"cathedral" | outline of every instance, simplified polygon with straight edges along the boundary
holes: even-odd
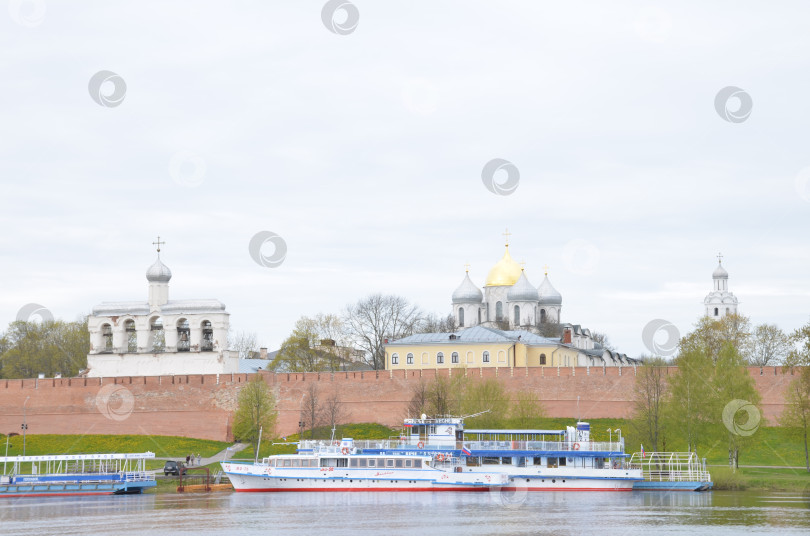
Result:
[[[452,303],[454,320],[457,328],[480,326],[498,328],[516,329],[548,323],[560,323],[562,302],[562,296],[551,284],[546,270],[542,283],[536,288],[530,283],[523,268],[511,258],[507,241],[503,257],[492,267],[487,276],[483,292],[471,281],[468,270],[459,287],[452,293]]]

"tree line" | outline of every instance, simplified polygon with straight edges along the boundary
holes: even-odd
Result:
[[[774,326],[764,324],[751,331],[748,318],[741,315],[728,315],[719,321],[706,317],[699,320],[694,329],[680,340],[677,357],[670,363],[659,357],[647,358],[638,372],[634,392],[634,407],[633,424],[647,450],[662,451],[673,450],[673,445],[684,444],[688,450],[727,448],[731,467],[738,467],[741,453],[764,421],[761,406],[761,397],[747,368],[751,364],[758,365],[781,364],[787,368],[802,365],[786,392],[786,408],[778,423],[801,430],[804,436],[806,466],[810,472],[807,442],[807,432],[810,416],[810,323],[787,336]],[[677,369],[666,369],[673,364]]]
[[[43,374],[48,377],[60,375],[67,377],[76,376],[79,372],[87,367],[87,358],[90,348],[90,340],[87,325],[87,317],[83,317],[70,323],[60,320],[39,322],[27,321],[16,321],[11,323],[6,331],[0,335],[0,378],[31,378]]]

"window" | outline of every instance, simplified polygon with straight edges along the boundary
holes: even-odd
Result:
[[[718,316],[718,308],[714,308],[714,316]]]
[[[213,330],[212,323],[206,320],[201,323],[202,331],[201,351],[213,351],[214,342],[213,337]]]
[[[124,322],[126,336],[127,340],[127,353],[133,353],[137,352],[137,334],[134,320],[130,319]]]
[[[397,353],[393,353],[391,357],[391,364],[394,365],[398,365],[398,361],[399,357]]]
[[[411,365],[414,363],[414,357],[412,353],[408,353],[406,357],[406,364]]]
[[[496,321],[502,321],[503,319],[503,306],[502,302],[498,301],[496,304]]]
[[[458,313],[458,323],[459,327],[464,327],[464,310],[463,308],[459,308]]]
[[[490,354],[488,351],[484,351],[483,354],[483,359],[482,359],[484,363],[489,363],[490,361]]]
[[[459,355],[457,352],[453,352],[451,355],[451,362],[454,364],[458,364],[459,362]]]
[[[725,311],[727,315],[730,314],[730,309],[728,308],[726,308],[726,311]]]
[[[478,323],[480,326],[481,320],[481,310],[479,307],[477,317]]]
[[[437,364],[443,364],[444,362],[444,355],[442,352],[438,352],[437,355],[436,360]]]
[[[183,318],[177,321],[177,352],[188,352],[190,349],[190,330],[188,320]]]
[[[113,351],[113,343],[112,328],[110,324],[103,324],[102,329],[103,345],[102,352],[109,353]]]
[[[472,351],[468,351],[466,355],[466,362],[469,363],[474,363],[474,354]]]
[[[541,353],[539,357],[539,364],[542,365],[546,365],[546,355],[543,353]]]
[[[152,337],[152,351],[155,353],[162,353],[165,349],[165,332],[164,334],[162,319],[159,317],[154,317],[151,322],[150,328]]]
[[[540,321],[541,323],[545,323],[546,321],[546,311],[545,309],[541,309],[540,312]]]
[[[367,466],[367,459],[363,458],[358,460],[359,464],[359,467],[364,468]]]
[[[520,308],[517,304],[514,307],[514,325],[519,326],[520,324]]]

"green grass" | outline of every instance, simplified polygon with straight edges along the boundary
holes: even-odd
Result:
[[[231,443],[207,440],[168,436],[116,435],[35,435],[27,435],[25,451],[26,455],[106,453],[139,452],[152,451],[158,457],[166,457],[183,458],[193,452],[205,457],[213,455],[228,447]],[[23,436],[10,437],[8,454],[12,456],[23,454]],[[0,436],[0,452],[5,453],[5,436]]]

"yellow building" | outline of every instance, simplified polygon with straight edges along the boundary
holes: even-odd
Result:
[[[455,333],[435,333],[417,334],[395,341],[388,342],[385,346],[386,368],[392,370],[409,369],[465,367],[500,367],[581,366],[581,350],[569,344],[561,343],[559,339],[551,339],[539,336],[528,331],[507,331],[477,326]]]

